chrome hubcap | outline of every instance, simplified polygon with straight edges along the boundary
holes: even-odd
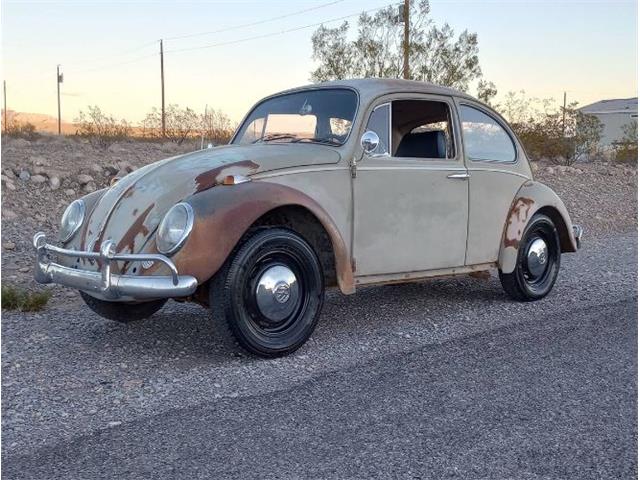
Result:
[[[540,238],[536,238],[530,245],[527,254],[527,269],[532,276],[537,278],[543,274],[547,266],[548,260],[548,250],[547,245],[544,240]]]
[[[296,277],[292,270],[282,265],[277,265],[269,268],[262,274],[258,281],[256,289],[256,302],[261,314],[270,322],[280,322],[292,314],[298,303],[299,293],[299,285]]]

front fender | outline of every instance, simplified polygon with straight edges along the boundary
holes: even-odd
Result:
[[[264,181],[254,181],[231,186],[218,186],[193,195],[186,200],[194,209],[194,226],[185,244],[177,254],[172,258],[179,272],[195,276],[200,284],[211,278],[223,264],[250,226],[264,214],[278,207],[293,205],[305,207],[320,221],[330,238],[334,252],[338,284],[343,293],[353,293],[355,287],[348,249],[340,232],[327,212],[315,201],[303,193],[290,187]]]
[[[573,232],[573,225],[567,210],[563,202],[553,190],[544,184],[534,181],[527,181],[520,188],[515,197],[506,220],[499,254],[498,265],[502,273],[510,273],[514,271],[516,265],[518,249],[526,226],[534,215],[539,212],[548,215],[554,223],[560,237],[562,252],[575,252],[578,248]]]

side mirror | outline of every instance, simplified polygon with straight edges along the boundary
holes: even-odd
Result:
[[[362,135],[361,140],[361,145],[365,153],[369,154],[376,150],[378,146],[380,141],[379,137],[374,131],[368,130]]]

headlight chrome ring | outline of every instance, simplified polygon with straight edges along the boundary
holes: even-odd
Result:
[[[159,225],[156,237],[156,245],[159,252],[166,255],[171,255],[178,251],[186,241],[193,227],[194,219],[194,214],[191,205],[184,202],[175,204],[166,214]]]
[[[67,242],[78,230],[83,225],[86,209],[83,199],[78,199],[69,204],[61,219],[60,240],[62,242]]]

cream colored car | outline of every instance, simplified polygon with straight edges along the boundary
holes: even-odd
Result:
[[[344,294],[354,294],[360,285],[406,282],[437,276],[465,274],[497,268],[506,293],[519,300],[535,300],[549,294],[558,274],[561,253],[577,251],[582,230],[571,222],[564,204],[551,189],[533,180],[527,156],[512,130],[496,112],[466,94],[425,83],[399,80],[367,79],[324,83],[290,90],[262,99],[244,119],[229,145],[159,161],[133,172],[110,187],[73,202],[63,216],[58,246],[50,244],[41,232],[33,238],[37,253],[36,280],[43,283],[56,282],[79,290],[87,305],[101,316],[122,322],[149,317],[169,299],[192,301],[221,312],[240,345],[259,356],[276,356],[293,352],[309,338],[320,316],[325,288],[337,286]]]

